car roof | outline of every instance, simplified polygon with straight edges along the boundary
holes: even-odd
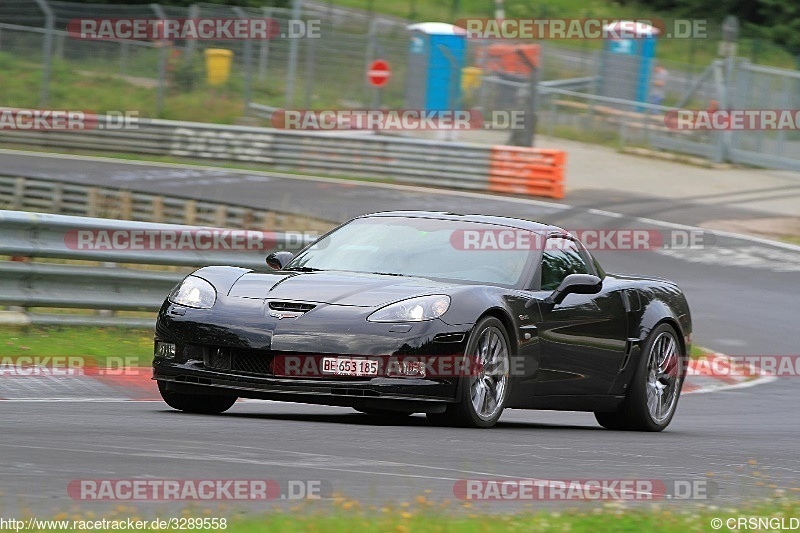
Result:
[[[386,211],[362,215],[356,218],[389,217],[428,218],[447,220],[473,222],[491,224],[545,233],[549,234],[552,233],[565,234],[569,232],[557,226],[542,223],[518,218],[475,214],[461,214],[448,212],[426,211]]]

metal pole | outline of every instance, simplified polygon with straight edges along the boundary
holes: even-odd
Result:
[[[376,30],[378,19],[372,18],[369,22],[367,38],[367,44],[365,50],[365,62],[364,73],[368,72],[371,63],[375,56],[376,40]],[[377,87],[367,88],[372,91],[372,104],[373,108],[379,107],[380,97]],[[362,87],[367,87],[366,75]]]
[[[252,97],[252,68],[253,44],[251,38],[244,41],[244,67],[245,71],[244,76],[244,83],[243,92],[244,108],[243,115],[247,117]],[[249,17],[242,8],[238,7],[233,7],[233,10],[240,19],[245,19]]]
[[[311,108],[311,94],[314,83],[314,69],[316,61],[316,39],[306,36],[305,43],[306,48],[305,65],[304,84],[305,100],[304,104],[306,108]]]
[[[533,146],[535,136],[536,120],[536,101],[537,99],[539,70],[537,65],[529,60],[525,53],[517,49],[517,54],[530,70],[527,92],[524,121],[525,126],[523,132],[512,131],[510,138],[510,144],[520,146],[529,147]]]
[[[123,75],[127,72],[127,68],[129,52],[129,46],[130,46],[128,42],[122,42],[120,46],[120,74]]]
[[[193,60],[196,49],[197,43],[197,39],[189,39],[185,41],[185,53],[183,61],[184,61],[186,65],[190,65]],[[196,4],[192,4],[189,8],[188,15],[190,19],[195,19],[195,20],[200,18],[200,7]]]
[[[43,44],[43,65],[42,78],[40,92],[40,99],[39,103],[41,107],[45,107],[48,103],[49,99],[49,89],[51,70],[53,39],[55,17],[53,12],[46,0],[35,0],[37,4],[45,16],[46,20],[46,31]]]
[[[168,59],[167,54],[168,54],[167,45],[163,44],[159,44],[158,63],[158,82],[157,89],[156,112],[156,116],[161,116],[163,111],[166,81],[166,64]],[[163,21],[167,18],[166,14],[161,6],[157,4],[149,4],[158,18]],[[155,41],[158,43],[161,41]]]
[[[289,62],[287,76],[285,96],[285,107],[292,107],[294,100],[295,81],[297,64],[297,49],[298,45],[297,38],[291,38],[289,52]],[[301,15],[302,0],[293,0],[293,4],[291,18],[293,20],[299,20]]]
[[[259,81],[264,81],[266,78],[266,73],[269,59],[270,45],[270,38],[267,39],[263,40],[262,39],[259,51],[258,77]],[[272,18],[273,8],[269,7],[262,8],[265,18],[271,22]]]

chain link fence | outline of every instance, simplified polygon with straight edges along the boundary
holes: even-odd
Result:
[[[359,16],[351,12],[313,4],[296,9],[272,8],[242,8],[199,3],[187,8],[157,5],[100,5],[55,1],[5,0],[0,5],[0,64],[7,74],[0,79],[0,88],[4,97],[3,105],[21,107],[57,105],[75,106],[83,94],[84,103],[110,106],[103,109],[117,109],[122,105],[140,110],[142,114],[161,117],[204,120],[203,113],[223,110],[223,116],[213,117],[224,122],[244,113],[249,102],[288,107],[317,108],[365,106],[378,100],[375,91],[366,81],[367,64],[379,57],[391,63],[394,81],[381,91],[381,105],[402,107],[408,39],[406,23],[391,18]],[[295,32],[296,38],[276,38],[265,40],[98,40],[77,38],[66,31],[72,20],[100,18],[117,19],[234,19],[257,18],[273,20],[283,33]],[[230,78],[222,87],[207,84],[204,49],[221,49],[232,51]],[[99,81],[121,89],[122,93],[106,89],[115,97],[107,101],[94,99],[86,87]],[[18,71],[31,73],[27,85],[13,78]],[[126,90],[142,89],[137,97],[127,98]],[[190,117],[186,107],[196,108],[197,115]],[[42,90],[29,90],[38,83]]]
[[[244,8],[198,3],[185,8],[155,4],[127,5],[86,4],[56,0],[1,0],[0,13],[0,106],[136,112],[143,117],[270,126],[270,108],[329,109],[404,108],[409,86],[422,75],[409,69],[410,20],[308,0],[290,2],[291,8]],[[662,95],[655,100],[650,86],[644,99],[608,87],[629,87],[641,82],[635,69],[619,69],[607,60],[597,41],[573,43],[470,39],[460,79],[463,91],[459,107],[481,111],[486,118],[496,111],[529,110],[530,99],[534,97],[538,132],[604,144],[672,150],[720,161],[726,160],[786,168],[798,167],[796,131],[746,132],[672,131],[665,127],[663,114],[678,108],[799,108],[800,82],[796,71],[755,66],[745,62],[698,64],[694,59],[694,44],[687,39],[690,62],[656,60],[664,69]],[[264,40],[92,40],[76,38],[67,31],[72,20],[95,19],[230,19],[261,18],[275,21],[282,34],[295,26],[301,33]],[[537,88],[533,94],[528,70],[489,67],[492,46],[538,46]],[[205,51],[222,48],[233,53],[230,77],[223,85],[211,85],[207,79]],[[391,64],[391,80],[379,90],[368,84],[366,73],[371,62],[379,57]]]

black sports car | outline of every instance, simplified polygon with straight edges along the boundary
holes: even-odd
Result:
[[[158,315],[155,340],[154,377],[165,402],[177,410],[217,414],[230,408],[238,397],[352,407],[366,413],[392,417],[423,411],[433,423],[485,427],[494,425],[505,408],[592,411],[601,425],[613,429],[660,431],[671,422],[680,395],[691,338],[690,310],[682,292],[672,281],[607,274],[579,241],[559,227],[511,218],[429,212],[385,212],[353,218],[295,255],[285,251],[269,254],[264,272],[229,266],[209,266],[190,274],[169,294]]]

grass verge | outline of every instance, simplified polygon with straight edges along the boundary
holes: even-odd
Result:
[[[35,357],[90,357],[99,364],[107,362],[109,358],[124,358],[127,365],[146,366],[151,365],[153,350],[153,331],[123,328],[79,327],[52,327],[25,326],[21,327],[0,327],[0,355],[13,358],[22,356]]]
[[[695,345],[692,345],[691,349],[689,354],[691,359],[698,359],[702,357],[710,355],[715,353],[714,351],[704,347]]]
[[[362,510],[350,501],[345,501],[333,510],[310,512],[302,504],[289,511],[275,511],[269,514],[226,519],[225,533],[308,532],[344,532],[357,531],[365,533],[399,532],[472,533],[497,531],[512,532],[592,532],[596,531],[619,532],[657,531],[664,533],[723,531],[735,531],[742,529],[791,529],[793,523],[795,528],[800,514],[800,501],[782,496],[771,501],[734,508],[707,506],[680,507],[654,504],[631,507],[617,501],[562,510],[549,510],[500,513],[473,512],[469,507],[458,512],[426,508],[424,503],[409,507],[385,507],[381,509]],[[69,521],[68,531],[89,531],[81,527],[81,520],[93,521],[102,519],[88,512],[86,516],[64,513],[54,518]],[[740,517],[751,520],[761,519],[768,527],[756,525],[746,528],[734,521]],[[123,509],[115,516],[107,520],[125,520],[124,513],[129,512],[136,517],[133,507],[128,512]],[[47,531],[47,529],[33,529],[29,531]],[[154,527],[143,531],[156,531]]]

